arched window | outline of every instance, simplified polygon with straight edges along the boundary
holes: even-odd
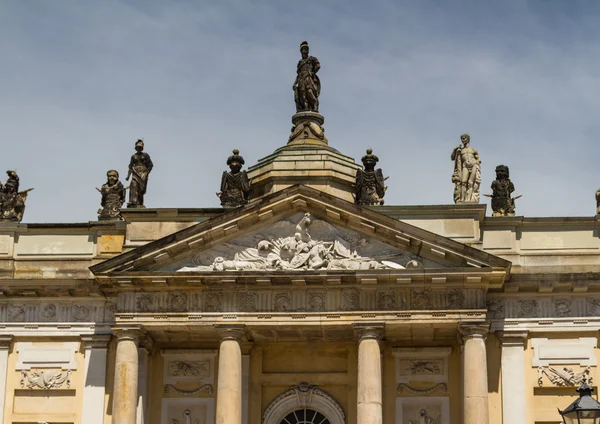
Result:
[[[345,416],[342,409],[332,396],[315,386],[303,382],[287,390],[277,397],[266,409],[263,416],[263,424],[345,424]]]
[[[291,412],[285,417],[283,419],[280,424],[331,424],[329,420],[322,414],[316,410],[303,408],[305,409],[299,409]]]

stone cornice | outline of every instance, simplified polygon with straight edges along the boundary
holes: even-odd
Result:
[[[85,349],[106,349],[109,343],[113,336],[107,335],[85,335],[81,337],[82,341],[82,347]]]
[[[13,335],[0,335],[0,350],[9,350],[12,344],[13,339]]]
[[[516,346],[526,347],[527,343],[528,335],[528,331],[500,331],[495,333],[503,346],[507,347]]]

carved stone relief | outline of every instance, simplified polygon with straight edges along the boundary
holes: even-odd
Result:
[[[49,321],[54,319],[56,317],[57,313],[57,309],[55,304],[47,304],[42,306],[40,313],[41,320],[45,321]]]
[[[257,304],[258,294],[255,292],[242,292],[238,294],[239,310],[243,312],[257,312]]]
[[[412,309],[425,310],[429,309],[433,309],[432,300],[432,295],[430,290],[420,290],[422,291],[415,290],[411,290],[411,303]]]
[[[360,294],[358,290],[354,290],[342,290],[342,299],[341,310],[346,311],[353,311],[360,310]]]
[[[211,271],[280,270],[295,271],[325,269],[334,270],[403,269],[409,267],[421,266],[424,259],[373,239],[366,238],[353,231],[336,227],[307,213],[303,215],[299,213],[285,220],[275,223],[271,227],[244,235],[237,239],[202,252],[183,263],[169,265],[164,271],[200,272]],[[442,267],[432,263],[431,267]]]
[[[307,310],[310,312],[320,312],[325,311],[326,304],[325,302],[326,292],[308,292],[308,299]]]
[[[276,312],[285,312],[292,311],[292,306],[290,298],[290,294],[286,292],[280,292],[275,294],[274,299],[274,305],[273,310]]]
[[[11,304],[8,307],[8,321],[13,322],[25,321],[25,305],[13,304],[15,305]]]
[[[170,311],[181,312],[188,310],[188,295],[184,292],[170,292],[168,296],[168,303]]]
[[[396,423],[403,424],[449,424],[449,397],[420,397],[398,397],[396,401]]]
[[[538,317],[538,312],[537,308],[539,303],[535,300],[519,300],[518,303],[519,309],[518,316],[523,318]]]
[[[505,314],[504,307],[504,303],[500,300],[490,300],[486,302],[486,304],[488,311],[488,316],[492,319],[500,319],[504,318]]]
[[[35,371],[31,370],[29,371],[21,371],[22,376],[20,382],[22,388],[26,387],[30,389],[45,389],[45,390],[61,388],[65,382],[68,389],[71,383],[70,378],[71,370],[64,371],[58,370],[47,370]]]
[[[223,309],[222,303],[223,295],[223,291],[212,291],[205,293],[204,302],[204,310],[207,312],[221,312]]]
[[[90,320],[90,309],[88,306],[84,305],[74,305],[73,308],[73,320],[76,321],[86,321]]]
[[[163,379],[164,383],[173,385],[172,390],[176,391],[181,389],[174,386],[182,382],[196,383],[200,386],[207,384],[212,384],[214,379],[214,363],[216,355],[216,350],[172,349],[167,349],[160,351],[164,358],[164,368]],[[212,387],[208,388],[193,389],[197,392],[203,390],[212,390]],[[190,389],[186,386],[184,391]],[[165,386],[165,390],[170,389]]]
[[[419,387],[412,384],[416,382],[447,383],[448,377],[448,357],[452,351],[451,347],[425,348],[394,348],[392,352],[396,360],[396,380],[398,384],[405,383],[405,388],[410,389],[413,387]],[[437,387],[434,383],[431,387]]]
[[[448,292],[447,297],[447,309],[463,309],[465,305],[465,295],[463,291],[459,289],[453,289]]]
[[[554,308],[556,316],[561,317],[567,317],[571,315],[571,300],[569,299],[556,299],[554,302]]]
[[[146,293],[138,295],[136,301],[137,311],[142,312],[151,312],[154,310],[153,303],[153,298],[151,294]]]
[[[579,387],[583,381],[584,376],[585,377],[589,385],[593,385],[593,379],[590,366],[583,368],[582,371],[577,373],[570,367],[555,368],[551,366],[540,366],[538,369],[538,384],[541,388],[543,385],[543,376],[545,375],[554,386],[563,387],[567,386],[572,387]]]
[[[396,293],[392,291],[390,292],[382,292],[378,293],[378,309],[383,310],[391,310],[398,309],[398,306],[396,302]]]
[[[210,398],[197,398],[193,399],[179,398],[163,398],[162,405],[162,416],[161,423],[174,424],[206,424],[214,422],[214,399]]]
[[[204,361],[193,361],[173,360],[168,362],[169,376],[174,377],[189,377],[208,378],[210,375],[210,363],[208,360]]]

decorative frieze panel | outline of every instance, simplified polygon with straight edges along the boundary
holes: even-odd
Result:
[[[396,399],[396,423],[401,424],[450,424],[449,397],[400,397]]]
[[[216,350],[191,349],[185,350],[165,349],[160,352],[164,358],[164,367],[163,380],[165,384],[175,384],[179,382],[191,381],[201,384],[214,384],[214,365],[216,354]]]
[[[410,392],[411,387],[408,383],[420,382],[443,383],[447,383],[448,379],[448,357],[452,351],[452,347],[430,348],[426,348],[394,348],[392,352],[396,359],[396,380],[399,385],[398,388],[403,390],[407,388]],[[437,385],[431,384],[431,388]]]
[[[65,371],[59,370],[46,370],[36,371],[32,370],[30,371],[21,371],[22,376],[20,382],[21,388],[36,389],[43,389],[45,390],[62,388],[63,384],[65,384],[67,389],[71,387],[71,382],[70,378],[71,372],[70,370]]]
[[[260,290],[230,290],[214,288],[198,291],[123,293],[119,295],[118,310],[125,313],[192,312],[319,312],[395,310],[450,310],[481,309],[485,308],[483,289],[409,289],[390,287],[381,289],[335,288],[291,288],[285,287]]]
[[[519,298],[495,299],[489,299],[486,303],[488,311],[488,319],[495,320],[505,319],[550,318],[594,317],[600,316],[600,297],[580,296],[543,296],[529,297],[519,296]]]
[[[538,369],[538,384],[540,387],[544,386],[544,375],[553,386],[562,387],[578,387],[582,384],[584,377],[589,385],[593,385],[593,378],[591,374],[591,366],[584,367],[580,372],[575,372],[572,367],[563,367],[541,366]]]
[[[24,300],[7,301],[0,303],[0,322],[17,323],[50,323],[54,322],[97,323],[105,323],[110,324],[114,322],[114,314],[116,307],[114,301],[110,300],[93,301],[88,300],[74,301],[61,300],[22,301]]]

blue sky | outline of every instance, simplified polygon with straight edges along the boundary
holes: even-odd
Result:
[[[292,87],[301,40],[307,40],[321,63],[322,94],[320,101],[330,145],[359,160],[368,146],[380,157],[379,165],[389,178],[386,205],[452,204],[451,152],[463,132],[469,132],[482,158],[482,193],[489,193],[496,164],[508,164],[517,193],[523,195],[516,205],[519,216],[578,216],[595,214],[594,192],[599,188],[600,130],[600,1],[494,1],[306,0],[301,2],[222,0],[215,1],[17,0],[0,2],[0,85],[1,141],[0,169],[18,169],[22,188],[35,187],[29,196],[24,222],[77,222],[95,220],[100,198],[94,187],[104,184],[106,170],[116,168],[124,179],[136,139],[142,137],[155,164],[145,202],[148,207],[218,207],[217,192],[227,156],[238,147],[249,166],[287,142],[294,108]]]

